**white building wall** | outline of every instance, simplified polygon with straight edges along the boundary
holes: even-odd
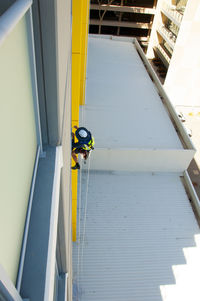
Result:
[[[182,21],[178,36],[175,47],[167,74],[164,86],[171,100],[175,106],[185,106],[187,111],[188,108],[196,110],[200,110],[200,88],[199,90],[200,82],[200,57],[199,53],[200,45],[200,4],[198,0],[188,0],[184,15]]]
[[[155,149],[123,149],[97,148],[91,155],[90,163],[83,166],[86,170],[90,164],[90,169],[97,170],[126,171],[145,172],[158,172],[162,171],[167,172],[182,172],[187,169],[190,163],[191,159],[194,155],[194,150],[181,150],[171,149],[167,150]]]
[[[153,22],[152,27],[151,33],[149,41],[146,55],[148,59],[153,59],[155,56],[153,49],[157,44],[159,44],[157,32],[157,28],[160,22],[161,24],[162,20],[160,12],[163,1],[164,0],[158,0],[157,2],[155,15],[154,18]]]

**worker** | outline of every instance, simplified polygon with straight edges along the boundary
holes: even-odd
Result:
[[[71,168],[75,170],[78,169],[80,169],[80,164],[79,164],[77,155],[80,154],[82,155],[85,161],[86,161],[90,154],[90,153],[94,148],[94,139],[89,131],[84,127],[80,127],[74,126],[75,130],[76,128],[75,134],[72,131],[72,157],[76,164]],[[75,142],[75,139],[74,141],[75,135],[79,142]]]

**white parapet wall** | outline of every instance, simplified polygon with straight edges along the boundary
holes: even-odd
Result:
[[[194,155],[195,151],[193,150],[175,150],[141,149],[120,149],[98,148],[93,151],[90,157],[90,170],[100,170],[121,171],[144,172],[182,172],[188,168],[190,162]],[[88,169],[88,164],[83,164],[84,169]]]

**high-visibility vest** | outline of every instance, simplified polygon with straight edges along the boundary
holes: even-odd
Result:
[[[83,145],[82,148],[83,149],[87,151],[89,151],[93,149],[94,147],[95,142],[94,141],[94,137],[92,136],[91,140],[86,144]]]

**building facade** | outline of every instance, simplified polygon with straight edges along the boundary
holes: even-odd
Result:
[[[160,0],[157,4],[155,16],[147,52],[147,56],[152,62],[156,71],[160,77],[171,100],[176,107],[177,111],[181,109],[183,112],[194,111],[198,112],[200,104],[199,101],[199,68],[200,60],[198,51],[200,26],[199,19],[200,6],[199,1],[183,0],[172,1]]]
[[[72,193],[71,182],[71,126],[72,58],[72,6],[71,1],[10,0],[0,2],[0,46],[1,108],[0,112],[1,126],[1,159],[0,220],[1,225],[0,236],[1,244],[0,251],[0,300],[7,300],[72,300]]]
[[[145,48],[147,47],[150,34],[154,17],[157,0],[133,0],[103,0],[99,1],[95,0],[91,0],[90,9],[90,30],[89,28],[91,34],[104,34],[120,36],[137,37],[137,38],[141,45]]]

